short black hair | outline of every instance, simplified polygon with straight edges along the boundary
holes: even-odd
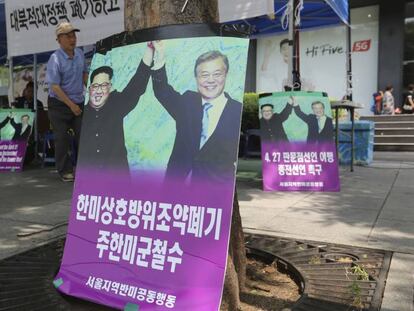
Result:
[[[103,66],[96,68],[92,73],[90,77],[90,83],[92,83],[93,79],[99,74],[104,73],[108,75],[110,80],[112,79],[113,75],[113,69],[111,67],[107,66]]]
[[[23,116],[22,114],[21,119],[25,117],[28,117],[26,118],[30,119],[30,116],[26,114],[24,115]]]
[[[325,110],[325,106],[324,103],[323,103],[320,101],[316,101],[311,104],[312,108],[313,106],[318,104],[322,105],[322,106]]]
[[[290,42],[290,40],[286,38],[280,41],[280,47],[281,49],[283,45],[287,43],[288,45]]]
[[[274,109],[274,105],[273,105],[269,103],[265,103],[267,104],[263,104],[260,108],[261,110],[265,107],[272,107],[270,108]]]
[[[389,91],[394,88],[393,87],[392,85],[387,85],[386,87],[386,91]]]
[[[409,84],[408,87],[409,90],[414,90],[414,84]]]
[[[212,51],[211,51],[204,53],[198,57],[195,63],[194,70],[194,75],[197,76],[197,72],[196,70],[199,65],[205,62],[211,61],[216,59],[221,58],[223,61],[226,67],[226,73],[228,72],[229,68],[229,62],[227,56],[223,54],[220,51],[214,50]]]

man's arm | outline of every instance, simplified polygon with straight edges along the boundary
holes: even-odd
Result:
[[[141,61],[135,73],[121,93],[117,95],[125,98],[119,107],[121,112],[126,115],[127,114],[136,107],[141,96],[146,90],[148,82],[150,77],[151,71],[150,67],[152,62],[153,56],[153,49],[147,46]]]
[[[66,104],[76,116],[80,115],[82,111],[81,110],[78,105],[73,102],[62,89],[60,86],[61,80],[61,75],[59,69],[59,64],[56,56],[53,54],[50,58],[47,65],[47,81],[51,90],[57,95],[59,100]]]
[[[169,84],[165,67],[165,59],[164,48],[162,42],[154,42],[155,51],[157,52],[157,58],[154,65],[152,73],[152,78],[154,94],[157,99],[175,120],[180,115],[181,107],[181,99],[182,95],[178,92]]]
[[[79,106],[74,103],[66,94],[58,84],[52,84],[51,87],[53,92],[58,96],[59,100],[66,104],[71,110],[72,111],[74,115],[79,116],[82,112],[82,111]]]
[[[309,115],[307,115],[301,110],[299,105],[295,105],[297,106],[294,106],[294,110],[297,116],[304,121],[304,122],[309,123],[310,119]]]
[[[4,127],[8,122],[9,121],[9,117],[7,117],[1,122],[0,123],[0,129]]]
[[[287,103],[285,107],[279,115],[280,122],[283,122],[287,120],[290,115],[292,111],[292,105],[288,103]]]

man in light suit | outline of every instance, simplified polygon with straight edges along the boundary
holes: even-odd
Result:
[[[227,57],[218,51],[210,51],[199,56],[195,62],[194,73],[197,84],[197,92],[189,90],[180,95],[169,83],[165,67],[164,47],[161,42],[154,42],[157,58],[152,75],[154,94],[175,121],[176,125],[176,135],[173,149],[169,159],[165,177],[165,181],[172,182],[207,181],[213,183],[231,182],[234,177],[242,107],[241,103],[233,99],[224,91],[229,65]]]
[[[312,102],[312,111],[314,112],[308,115],[304,113],[300,108],[299,104],[294,100],[292,102],[296,115],[304,121],[308,126],[308,133],[307,142],[313,142],[332,141],[333,137],[333,125],[332,118],[325,115],[325,107],[323,103],[319,101]]]

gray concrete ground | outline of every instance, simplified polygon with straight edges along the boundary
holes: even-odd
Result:
[[[335,193],[263,192],[261,187],[260,160],[240,160],[237,185],[242,218],[245,231],[293,238],[313,240],[396,251],[393,257],[383,303],[382,311],[413,311],[414,231],[414,153],[380,153],[376,152],[374,163],[367,167],[355,167],[355,171],[351,173],[348,167],[341,168],[341,192]],[[65,235],[66,227],[65,223],[68,218],[73,184],[61,182],[52,168],[30,168],[21,173],[0,173],[0,260],[22,251]]]
[[[244,231],[293,238],[320,241],[394,251],[382,307],[382,311],[413,311],[414,287],[414,153],[396,153],[376,152],[373,165],[365,167],[355,167],[355,172],[350,172],[348,167],[340,167],[341,193],[261,192],[260,160],[243,160],[239,162],[238,184],[238,193]]]

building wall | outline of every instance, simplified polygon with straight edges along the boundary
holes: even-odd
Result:
[[[401,0],[380,0],[379,38],[378,81],[378,88],[382,90],[389,84],[394,85],[394,95],[397,106],[402,100],[403,82],[403,67],[404,45],[404,34],[405,30],[404,26],[405,12],[405,1]]]

